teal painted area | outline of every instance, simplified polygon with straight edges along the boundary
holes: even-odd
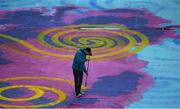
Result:
[[[179,93],[180,87],[180,61],[180,46],[172,41],[176,39],[166,38],[168,39],[163,40],[162,44],[150,46],[138,53],[138,57],[143,60],[145,60],[149,63],[143,70],[149,73],[155,80],[155,85],[153,86],[143,94],[143,96],[141,100],[130,105],[129,108],[138,108],[136,107],[143,108],[150,108],[154,107],[159,108],[176,108],[180,107],[180,100],[179,102],[180,95],[180,91]]]
[[[151,0],[147,1],[143,0],[52,0],[54,1],[50,0],[1,0],[0,3],[0,9],[6,10],[13,9],[17,9],[22,8],[27,9],[32,8],[45,7],[53,12],[53,8],[52,7],[67,5],[73,5],[78,6],[85,7],[89,9],[109,9],[122,8],[141,9],[146,9],[153,13],[154,14],[161,17],[172,21],[173,24],[180,24],[180,20],[179,22],[180,16],[177,14],[180,13],[180,1],[178,0]],[[139,14],[138,12],[137,14]]]
[[[0,9],[7,10],[22,9],[26,9],[38,7],[45,7],[51,9],[52,7],[59,6],[64,4],[63,0],[54,0],[53,2],[50,0],[1,0],[0,3]]]

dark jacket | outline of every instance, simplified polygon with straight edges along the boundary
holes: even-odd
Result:
[[[81,71],[86,72],[85,64],[86,60],[86,56],[84,50],[85,49],[79,49],[76,53],[74,57],[73,64],[72,65],[72,69]]]

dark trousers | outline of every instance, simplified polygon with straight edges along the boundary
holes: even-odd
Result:
[[[75,86],[75,91],[77,96],[80,92],[81,90],[81,88],[83,77],[83,71],[81,71],[73,69],[74,78]]]

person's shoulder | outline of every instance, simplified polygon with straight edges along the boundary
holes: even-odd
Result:
[[[79,48],[79,51],[83,51],[85,49],[83,48]]]
[[[84,52],[84,48],[78,48],[80,49],[76,52],[80,52],[83,53]]]
[[[79,49],[77,49],[76,54],[78,53],[78,54],[83,52],[83,49],[81,48]]]

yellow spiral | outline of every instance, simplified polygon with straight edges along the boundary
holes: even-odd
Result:
[[[129,29],[122,26],[110,25],[73,25],[69,26],[64,26],[66,27],[48,29],[44,31],[39,34],[37,39],[42,46],[45,47],[59,51],[60,52],[51,52],[39,49],[31,44],[13,37],[11,36],[0,34],[0,37],[2,37],[10,39],[19,43],[32,50],[41,54],[46,55],[53,57],[57,57],[61,59],[72,59],[75,52],[78,48],[80,48],[91,47],[93,55],[91,59],[96,61],[109,60],[116,59],[128,56],[136,53],[141,50],[148,45],[149,41],[145,35],[139,32],[132,30]],[[105,27],[116,28],[116,30],[98,29],[80,30],[82,29],[79,29],[85,27],[92,28],[96,27],[107,28]],[[137,42],[137,36],[139,40]]]
[[[65,100],[66,100],[66,94],[62,91],[58,89],[56,89],[52,87],[43,86],[31,85],[10,85],[12,86],[8,86],[2,87],[0,89],[0,100],[3,100],[13,102],[28,101],[32,100],[37,99],[43,96],[45,91],[49,91],[55,93],[57,96],[55,100],[51,102],[44,104],[27,105],[24,105],[6,104],[3,103],[2,105],[0,102],[0,106],[10,108],[28,108],[43,107],[52,106],[62,102]],[[61,78],[52,77],[38,76],[21,76],[19,77],[2,78],[1,77],[0,82],[6,82],[22,80],[41,80],[56,81],[57,83],[62,82],[69,83],[67,84],[74,85],[74,82]],[[35,92],[35,95],[31,96],[32,97],[22,98],[9,98],[2,95],[3,92],[7,90],[15,89],[17,88],[26,88]],[[87,89],[87,87],[83,86],[82,85],[82,89]]]

